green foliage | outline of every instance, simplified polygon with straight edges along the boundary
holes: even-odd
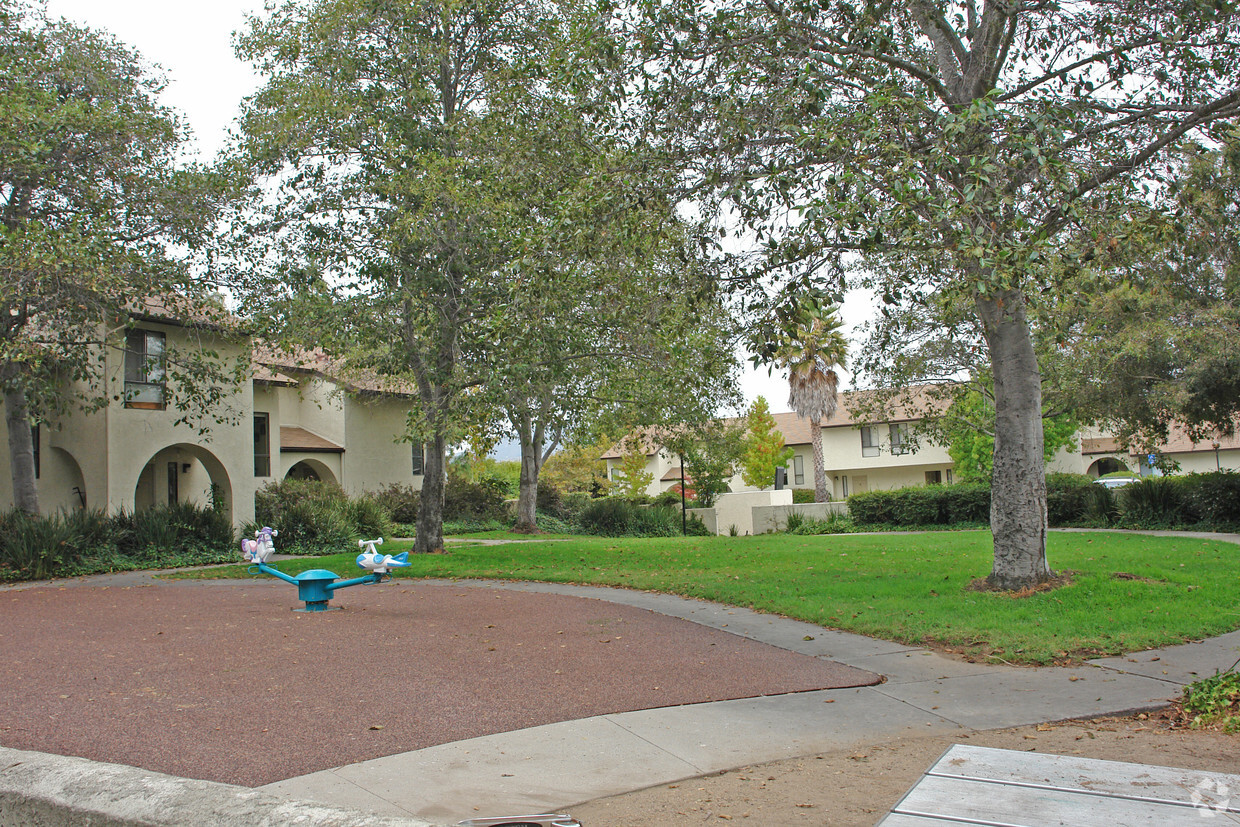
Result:
[[[679,509],[666,506],[640,506],[623,499],[611,497],[593,502],[582,514],[580,520],[583,531],[589,534],[618,537],[672,537],[682,535],[682,517]],[[701,520],[693,515],[686,515],[685,530],[691,535],[706,534],[706,529]]]
[[[341,546],[360,533],[354,521],[349,501],[343,490],[337,484],[326,481],[288,479],[270,483],[255,494],[255,522],[241,526],[243,536],[252,536],[256,527],[269,526],[279,531],[275,546],[280,552],[294,554],[318,553],[322,550]]]
[[[235,559],[234,533],[226,517],[212,509],[181,503],[168,506],[158,506],[136,513],[120,512],[111,517],[95,510],[82,510],[39,517],[17,510],[0,515],[0,580],[25,580],[78,575],[119,570],[221,562]]]
[[[742,459],[742,478],[746,485],[764,489],[774,486],[775,468],[786,466],[794,454],[794,449],[785,446],[784,439],[764,397],[758,395],[747,414],[748,433],[745,441]]]
[[[1229,671],[1186,685],[1183,691],[1182,700],[1184,711],[1189,716],[1189,724],[1193,728],[1215,727],[1227,733],[1240,733],[1240,673]]]
[[[622,444],[623,453],[619,466],[619,478],[612,481],[610,496],[629,499],[645,495],[647,489],[654,479],[654,475],[646,470],[647,464],[647,451],[639,437],[627,437]]]
[[[961,482],[989,482],[993,472],[995,414],[992,397],[975,391],[968,391],[954,399],[937,430],[941,432],[954,465],[954,469]],[[1043,460],[1047,462],[1062,448],[1073,450],[1081,423],[1065,413],[1052,416],[1043,416]]]
[[[445,521],[496,521],[501,522],[509,520],[509,513],[505,501],[509,494],[508,483],[503,479],[491,476],[484,476],[476,482],[472,482],[462,476],[450,474],[444,490],[444,501],[443,512]]]
[[[962,483],[953,485],[916,486],[888,491],[873,491],[854,494],[848,498],[849,513],[854,523],[905,527],[986,523],[990,517],[990,486],[974,483]]]
[[[591,443],[565,445],[547,459],[540,473],[540,482],[544,479],[566,493],[585,493],[596,497],[605,493],[609,485],[606,461],[600,458],[615,442],[603,434],[599,439]]]
[[[816,502],[815,491],[811,489],[792,489],[794,504],[807,504]]]
[[[420,496],[420,491],[407,484],[392,483],[369,495],[379,503],[392,521],[399,524],[411,525],[416,523]]]
[[[719,495],[730,490],[730,482],[745,450],[746,436],[744,427],[711,417],[698,424],[680,429],[664,440],[665,450],[683,458],[688,486],[688,498],[701,507],[711,507]],[[679,483],[672,489],[678,493]]]
[[[1177,524],[1181,521],[1181,501],[1179,480],[1171,477],[1145,477],[1120,489],[1117,498],[1120,513],[1126,525],[1149,527],[1165,527]]]
[[[1188,520],[1218,526],[1240,526],[1240,473],[1229,471],[1190,475],[1184,479],[1182,490],[1182,503]]]
[[[805,516],[797,512],[793,512],[789,514],[785,531],[789,534],[804,536],[849,533],[857,530],[854,522],[850,516],[833,512],[823,519]]]

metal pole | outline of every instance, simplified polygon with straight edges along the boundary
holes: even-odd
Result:
[[[682,536],[687,536],[687,516],[686,507],[685,484],[684,458],[682,453],[678,453],[680,464],[680,475],[682,514]]]

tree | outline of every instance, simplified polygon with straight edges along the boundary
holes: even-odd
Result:
[[[637,436],[628,436],[620,443],[623,451],[619,467],[620,478],[612,481],[611,495],[624,498],[638,498],[645,495],[649,486],[654,480],[654,475],[646,470],[647,462],[647,450],[641,437]]]
[[[730,491],[730,482],[745,453],[747,429],[743,421],[729,421],[711,417],[697,420],[696,424],[683,426],[668,434],[663,440],[665,449],[683,460],[687,481],[691,479],[694,498],[701,507],[710,508],[719,495]]]
[[[784,439],[764,397],[758,395],[746,415],[748,429],[742,459],[742,480],[748,485],[764,489],[773,485],[777,468],[785,467],[794,454],[794,450],[785,446]]]
[[[881,295],[892,315],[945,307],[978,333],[994,379],[996,422],[991,524],[995,542],[991,585],[1011,589],[1048,579],[1042,427],[1042,378],[1031,320],[1063,287],[1057,280],[1105,240],[1096,234],[1141,187],[1156,182],[1165,171],[1166,152],[1186,137],[1226,123],[1240,113],[1235,12],[1229,7],[1087,2],[1063,6],[1000,2],[929,4],[919,0],[863,6],[733,0],[707,6],[650,0],[634,34],[641,60],[637,82],[656,124],[675,127],[651,133],[683,167],[698,170],[698,193],[728,204],[764,246],[765,272],[795,277],[802,286],[834,275],[839,292],[847,253],[862,256],[860,280]]]
[[[101,385],[104,352],[146,298],[159,297],[165,306],[191,289],[185,270],[167,255],[169,243],[197,245],[209,227],[218,191],[211,176],[200,169],[179,163],[178,152],[186,133],[173,113],[156,102],[162,81],[148,71],[137,54],[109,36],[63,21],[49,22],[42,7],[17,0],[0,0],[0,319],[0,385],[3,389],[16,506],[28,512],[39,513],[30,425],[76,406],[91,410],[108,403]],[[244,366],[228,366],[209,356],[169,353],[169,381],[173,407],[216,403]]]
[[[1173,421],[1199,439],[1233,431],[1240,408],[1240,130],[1231,130],[1213,150],[1189,144],[1176,153],[1174,174],[1157,204],[1136,204],[1115,218],[1105,252],[1107,261],[1123,278],[1082,292],[1062,310],[1074,320],[1055,355],[1074,403],[1088,419],[1105,424],[1130,447],[1147,453],[1165,441]]]
[[[410,412],[407,438],[427,444],[415,552],[441,550],[445,453],[475,424],[496,421],[496,408],[469,365],[505,308],[509,282],[527,270],[521,263],[549,252],[527,244],[540,190],[526,165],[546,123],[541,114],[522,109],[544,85],[537,80],[562,17],[554,5],[533,0],[511,3],[486,0],[462,4],[429,0],[381,4],[366,0],[319,0],[310,4],[284,3],[263,20],[253,18],[237,49],[266,75],[266,85],[245,103],[241,156],[253,171],[278,187],[274,195],[256,187],[250,211],[236,215],[247,271],[254,274],[246,288],[254,314],[271,320],[270,334],[284,342],[322,344],[355,369],[371,371],[417,393],[418,406]]]
[[[844,366],[847,354],[847,342],[839,331],[843,323],[838,317],[838,307],[825,305],[815,297],[804,297],[790,310],[783,313],[777,325],[778,341],[764,344],[757,359],[773,360],[780,367],[787,370],[790,389],[789,404],[800,418],[809,419],[815,478],[815,502],[827,502],[829,498],[821,438],[821,423],[832,418],[837,410],[839,381],[835,368]]]

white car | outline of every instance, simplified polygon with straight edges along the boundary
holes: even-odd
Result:
[[[1109,489],[1115,489],[1124,487],[1138,481],[1133,477],[1116,477],[1114,478],[1103,478],[1095,480],[1094,483]]]

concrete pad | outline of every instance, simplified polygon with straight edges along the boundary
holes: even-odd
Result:
[[[1066,668],[1026,669],[992,667],[989,674],[903,684],[884,684],[871,690],[903,701],[919,709],[935,713],[970,729],[991,729],[1154,708],[1165,705],[1178,691],[1169,683],[1135,675],[1124,675],[1087,666],[1075,669]]]
[[[870,688],[829,690],[626,713],[609,717],[629,732],[707,773],[754,763],[761,763],[847,747],[864,741],[955,732],[961,727],[938,714],[928,713],[874,691]]]
[[[357,800],[356,786],[404,813],[430,820],[452,821],[475,817],[511,815],[556,809],[568,802],[615,794],[701,774],[701,769],[664,751],[602,716],[447,744],[405,754],[385,757],[327,771],[336,781],[324,785],[323,772],[279,782],[261,789],[282,795],[331,803]]]
[[[1122,657],[1102,658],[1088,661],[1092,665],[1128,674],[1141,675],[1182,685],[1210,677],[1235,665],[1240,658],[1240,631],[1236,631],[1203,641],[1143,652],[1131,653]]]

